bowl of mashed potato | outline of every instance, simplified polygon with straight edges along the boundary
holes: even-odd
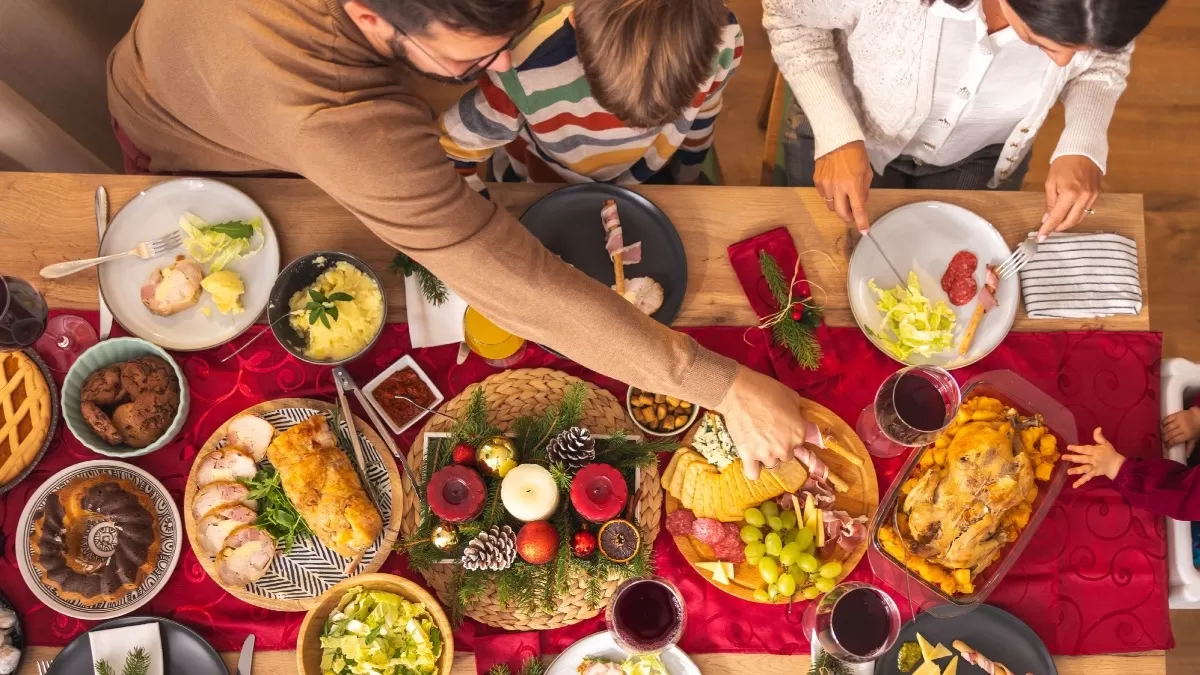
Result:
[[[273,286],[268,307],[268,317],[273,333],[282,346],[297,358],[314,364],[335,365],[349,361],[370,349],[381,334],[386,317],[386,296],[380,280],[370,267],[359,258],[342,252],[325,251],[309,254],[294,261],[282,270]],[[323,300],[320,311],[313,312],[317,299]]]

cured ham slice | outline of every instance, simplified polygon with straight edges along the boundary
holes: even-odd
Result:
[[[852,552],[862,544],[866,537],[866,516],[852,517],[845,511],[824,510],[822,514],[825,533],[826,546],[836,545],[846,552]]]
[[[966,355],[969,350],[975,336],[978,327],[984,314],[999,306],[995,296],[998,286],[999,280],[993,265],[987,265],[984,286],[979,292],[979,302],[976,307],[958,350],[960,355]]]

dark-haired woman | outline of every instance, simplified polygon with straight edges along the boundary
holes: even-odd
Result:
[[[815,186],[831,210],[860,230],[868,228],[865,203],[870,187],[921,189],[1018,189],[1028,166],[1034,138],[1053,105],[1061,99],[1066,111],[1065,127],[1054,152],[1046,184],[1046,210],[1039,235],[1070,228],[1092,212],[1107,161],[1107,128],[1129,71],[1132,42],[1166,0],[764,0],[764,20],[775,58],[798,103],[789,114],[784,143],[789,184]]]

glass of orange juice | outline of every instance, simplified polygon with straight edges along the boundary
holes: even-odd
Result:
[[[526,342],[524,338],[513,334],[499,327],[473,307],[468,306],[463,317],[464,340],[470,349],[492,366],[503,368],[513,365],[523,356]]]

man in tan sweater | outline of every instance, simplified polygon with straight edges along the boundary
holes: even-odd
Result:
[[[751,476],[762,462],[771,467],[803,441],[806,426],[798,411],[798,396],[778,382],[700,347],[693,339],[655,323],[611,291],[552,255],[513,218],[469,189],[446,160],[431,110],[405,82],[404,69],[445,81],[467,80],[485,68],[508,70],[510,39],[534,21],[537,9],[524,0],[146,0],[131,29],[111,54],[108,65],[110,109],[120,130],[146,156],[153,172],[295,172],[317,184],[389,244],[421,262],[476,308],[512,332],[551,346],[587,367],[648,390],[676,395],[724,414]]]

